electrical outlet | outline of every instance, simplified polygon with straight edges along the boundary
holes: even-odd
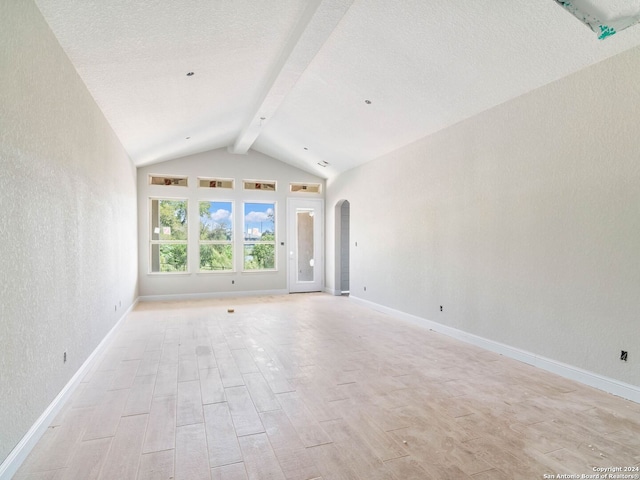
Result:
[[[443,307],[441,304],[440,306],[440,310],[442,313],[443,309]]]
[[[67,359],[67,353],[65,350],[63,353],[63,363],[66,363]]]
[[[628,352],[623,350],[621,350],[620,359],[621,361],[625,361],[626,362],[628,358]]]
[[[235,284],[235,280],[232,280],[231,284],[232,283],[233,286]]]

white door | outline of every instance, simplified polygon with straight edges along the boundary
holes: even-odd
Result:
[[[288,228],[288,249],[289,293],[322,291],[324,286],[324,270],[323,251],[324,203],[322,199],[289,198],[287,202]]]

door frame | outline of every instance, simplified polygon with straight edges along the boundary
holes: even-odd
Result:
[[[324,258],[324,199],[320,198],[313,198],[287,197],[287,285],[289,293],[295,293],[324,291],[324,275],[325,271]],[[297,219],[296,210],[299,208],[312,208],[317,212],[314,216],[314,279],[312,282],[301,284],[296,281],[297,261]]]

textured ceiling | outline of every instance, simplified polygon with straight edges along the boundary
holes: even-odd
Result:
[[[241,155],[251,148],[324,177],[330,177],[625,50],[640,45],[640,27],[634,27],[602,40],[552,0],[449,2],[430,0],[145,0],[36,0],[37,5],[136,165],[143,165],[224,146]],[[625,1],[612,1],[622,11]],[[633,7],[638,0],[626,0]]]

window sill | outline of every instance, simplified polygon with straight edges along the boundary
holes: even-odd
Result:
[[[203,275],[207,276],[212,275],[229,275],[238,273],[234,270],[221,270],[219,271],[199,271],[195,274],[199,275]]]
[[[187,276],[191,275],[191,272],[148,272],[147,275],[150,276]]]

